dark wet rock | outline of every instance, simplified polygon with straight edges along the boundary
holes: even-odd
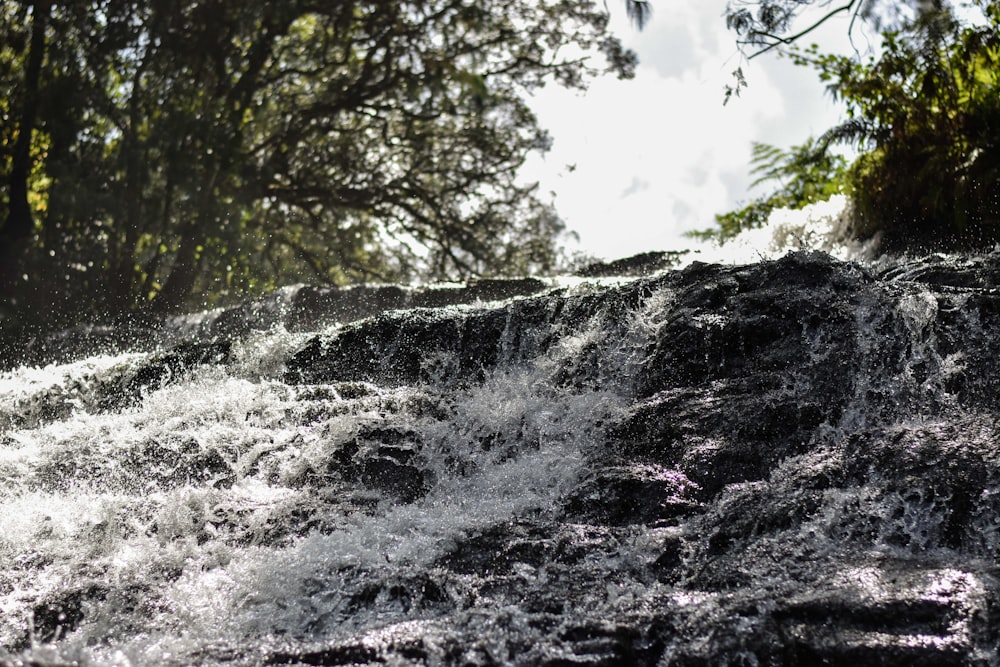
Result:
[[[990,262],[930,269],[917,265],[882,276],[819,254],[793,254],[781,260],[740,267],[700,265],[585,296],[553,294],[525,299],[487,312],[393,312],[311,341],[288,363],[288,382],[369,382],[378,386],[480,380],[487,374],[553,349],[563,337],[595,322],[608,332],[656,293],[663,304],[631,381],[632,399],[605,427],[587,472],[563,498],[556,514],[500,524],[455,543],[434,565],[459,578],[474,607],[511,604],[523,614],[522,624],[508,629],[507,661],[517,664],[886,664],[996,665],[997,606],[987,601],[1000,592],[991,564],[998,557],[1000,456],[994,442],[1000,309],[990,287]],[[616,339],[614,333],[580,347],[548,381],[573,392],[597,387]],[[455,610],[461,630],[436,636],[440,648],[455,643],[472,651],[435,654],[446,662],[476,652],[475,623]],[[629,601],[609,623],[604,599],[620,588]],[[379,457],[395,475],[411,460],[390,449]],[[389,648],[378,659],[400,655]]]
[[[230,308],[221,310],[205,320],[186,324],[182,318],[173,323],[177,332],[200,337],[238,337],[253,331],[265,331],[276,326],[282,326],[291,331],[311,331],[325,324],[354,322],[394,310],[421,308],[440,308],[453,305],[496,301],[541,293],[550,287],[543,281],[533,278],[513,279],[481,279],[462,284],[413,287],[390,285],[359,285],[344,287],[324,287],[301,285],[284,288],[258,299]]]
[[[408,448],[388,447],[387,445],[367,455],[361,464],[360,479],[367,487],[378,489],[398,498],[400,502],[411,502],[424,494],[428,488],[425,478],[425,472],[419,467],[410,463],[415,457],[415,450]]]
[[[766,273],[750,267],[716,268],[706,275],[707,268],[698,264],[676,274],[677,297],[667,321],[657,336],[656,347],[644,367],[639,391],[646,396],[673,387],[695,387],[716,381],[733,381],[748,377],[758,385],[768,383],[779,390],[798,375],[811,386],[798,388],[803,395],[813,388],[818,395],[843,394],[843,378],[852,376],[854,318],[869,277],[854,266],[839,264],[827,259],[790,256],[771,265]],[[844,347],[828,355],[829,345]]]
[[[565,508],[568,517],[583,522],[617,526],[638,523],[657,525],[676,522],[700,509],[697,499],[700,488],[678,470],[655,465],[631,463],[631,464],[596,468],[567,498]]]
[[[505,300],[513,297],[535,295],[549,288],[545,282],[535,278],[521,278],[519,279],[482,279],[470,282],[466,288],[468,295],[472,301],[494,301]]]
[[[339,321],[348,322],[369,317],[383,311],[407,307],[409,294],[405,288],[393,285],[379,286],[360,286],[345,288],[302,286],[295,291],[284,318],[275,318],[276,322],[283,320],[288,329],[297,331],[308,330],[325,321]]]
[[[982,255],[960,256],[936,254],[908,260],[891,262],[889,267],[880,271],[880,277],[888,281],[907,281],[921,283],[940,288],[966,288],[989,289],[1000,287],[1000,254],[994,252]]]
[[[308,331],[325,322],[351,322],[371,317],[390,310],[421,308],[438,308],[451,305],[503,300],[518,296],[533,295],[549,288],[543,280],[530,278],[515,279],[484,279],[461,285],[411,288],[392,285],[363,285],[341,288],[302,286],[295,289],[283,311],[275,308],[276,314],[266,320],[276,323],[280,322],[292,331]],[[231,320],[238,322],[253,321],[261,322],[260,318],[247,318],[235,310]]]
[[[348,328],[327,343],[317,337],[289,362],[288,377],[301,382],[315,383],[324,381],[373,382],[394,386],[428,381],[436,371],[434,361],[447,366],[457,365],[460,372],[476,373],[475,361],[487,368],[496,363],[502,326],[499,315],[484,316],[468,321],[442,315],[435,311],[410,311],[405,315],[384,315]],[[461,353],[466,344],[477,351],[479,355]]]
[[[178,659],[178,664],[761,665],[1000,665],[1000,418],[1000,297],[995,293],[998,257],[924,258],[877,271],[808,252],[749,266],[695,265],[614,285],[546,291],[536,282],[483,283],[457,288],[480,305],[456,308],[450,290],[296,288],[248,312],[300,329],[334,318],[365,318],[313,336],[286,359],[284,376],[266,380],[291,399],[276,416],[246,415],[284,436],[255,435],[226,459],[185,438],[139,438],[106,457],[94,441],[74,441],[33,461],[37,487],[67,492],[55,479],[140,494],[140,479],[158,493],[196,487],[183,522],[154,515],[146,537],[169,547],[211,544],[293,554],[306,542],[315,568],[295,577],[280,567],[244,568],[277,591],[298,585],[301,626],[213,644]],[[114,381],[132,401],[203,364],[226,365],[232,353],[211,343],[154,356]],[[85,627],[92,609],[126,597],[125,584],[95,589],[67,587],[31,608],[50,640],[64,618],[69,629]],[[532,455],[552,451],[542,478],[564,465],[568,471],[543,507],[521,502],[497,481],[538,472],[519,465]],[[67,418],[86,392],[48,387],[23,425]],[[267,506],[239,507],[212,499],[246,481],[276,492]],[[416,545],[395,549],[407,533],[381,534],[379,516],[416,531],[437,520]],[[174,579],[214,566],[204,559],[164,565]],[[362,520],[371,518],[350,550],[336,541]],[[25,578],[52,565],[41,558],[9,575]],[[504,466],[506,477],[476,478],[486,466]],[[532,388],[526,395],[509,395],[518,381]],[[560,413],[558,399],[582,399]],[[664,258],[637,261],[640,273]],[[18,447],[12,434],[0,447]]]
[[[135,364],[125,361],[104,371],[91,373],[64,384],[54,384],[20,396],[15,402],[0,407],[0,432],[11,429],[35,428],[48,423],[71,418],[78,412],[96,413],[121,410],[139,405],[144,396],[161,388],[181,382],[195,369],[209,365],[225,365],[231,361],[232,341],[223,340],[183,343],[161,352],[153,353]]]
[[[23,396],[13,404],[0,411],[0,432],[8,430],[36,428],[41,425],[66,418],[72,414],[76,406],[77,393],[72,390],[60,385],[47,387]]]
[[[108,582],[92,579],[89,574],[79,573],[81,581],[73,581],[69,586],[36,605],[32,611],[32,629],[21,641],[22,648],[54,641],[72,634],[88,615],[93,615],[93,611],[106,605],[120,609],[133,610],[138,614],[149,613],[148,592],[145,587],[133,584],[117,587]],[[5,655],[0,650],[0,665]]]
[[[97,354],[119,354],[125,352],[150,352],[190,344],[199,345],[210,339],[232,342],[254,332],[264,332],[280,326],[290,331],[312,331],[329,324],[353,322],[397,309],[432,308],[497,301],[538,294],[551,288],[544,279],[526,278],[471,279],[468,283],[418,286],[378,285],[358,285],[343,287],[300,285],[289,286],[240,304],[197,315],[161,317],[150,313],[134,313],[114,321],[86,324],[54,332],[39,333],[6,345],[0,359],[0,371],[24,364],[38,365],[70,361]]]
[[[369,382],[390,386],[454,379],[482,380],[488,372],[502,364],[507,366],[539,357],[560,341],[566,331],[580,330],[594,324],[595,320],[618,324],[629,310],[638,306],[655,288],[655,282],[595,292],[569,295],[561,293],[517,300],[496,309],[461,311],[421,309],[383,314],[345,327],[334,335],[314,337],[287,362],[286,381],[295,384],[329,382]],[[587,377],[587,369],[600,364],[601,349],[591,349],[578,358],[572,373],[579,382]]]
[[[423,495],[429,489],[429,473],[421,464],[419,435],[412,430],[388,426],[363,427],[355,437],[340,444],[332,449],[327,466],[327,474],[347,481],[358,482],[369,488],[383,492],[404,503],[412,502]]]
[[[62,592],[57,599],[45,602],[36,606],[33,613],[33,629],[35,641],[48,642],[66,635],[74,630],[83,619],[83,609],[86,604],[101,600],[106,596],[107,590],[101,586],[91,585],[80,588],[75,588]],[[31,639],[26,638],[26,643],[30,643]]]
[[[288,651],[274,651],[264,660],[263,664],[270,665],[315,665],[319,666],[368,664],[380,662],[380,651],[373,647],[355,643],[347,643],[333,646],[310,649],[299,649]],[[222,656],[229,658],[233,656]]]
[[[557,545],[552,529],[548,526],[525,521],[500,524],[475,535],[470,535],[462,544],[439,560],[438,565],[451,571],[463,574],[477,574],[482,576],[509,575],[515,564],[520,563],[537,566],[550,559]]]
[[[98,379],[87,398],[98,410],[118,410],[138,404],[144,395],[171,384],[181,381],[187,373],[198,366],[209,365],[224,365],[231,360],[232,343],[228,340],[212,340],[207,342],[193,342],[179,344],[166,351],[153,355],[138,366],[123,368],[110,377]]]
[[[688,251],[666,251],[641,253],[631,257],[605,262],[595,262],[587,265],[576,272],[578,276],[589,277],[630,276],[643,276],[678,266],[681,262],[682,258]]]
[[[50,490],[69,490],[83,482],[94,489],[134,494],[138,494],[170,489],[190,484],[207,484],[219,489],[233,485],[235,476],[232,466],[217,450],[205,448],[192,439],[171,438],[161,441],[148,439],[118,450],[113,460],[109,461],[107,452],[96,446],[85,443],[78,447],[60,452],[44,461],[38,466],[34,482],[39,488]]]
[[[801,401],[779,389],[758,386],[756,381],[720,384],[714,389],[688,389],[667,391],[635,404],[625,414],[621,421],[609,426],[608,432],[619,451],[636,461],[678,469],[701,489],[695,497],[705,499],[712,497],[726,485],[764,477],[771,468],[785,458],[806,451],[811,434],[838,408],[835,398],[826,404],[816,404],[808,399]]]

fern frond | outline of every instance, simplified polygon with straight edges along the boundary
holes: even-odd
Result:
[[[867,119],[859,118],[853,118],[831,128],[822,134],[816,144],[821,150],[826,151],[828,147],[834,144],[853,144],[857,146],[868,143],[874,139],[877,127]]]
[[[789,152],[773,145],[755,141],[752,145],[751,166],[750,173],[758,177],[751,184],[752,188],[766,182],[782,178],[786,169],[789,156]]]

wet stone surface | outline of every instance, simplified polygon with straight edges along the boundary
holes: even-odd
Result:
[[[449,293],[383,288],[371,312],[347,295],[303,287],[216,317],[209,339],[203,328],[156,352],[6,374],[0,389],[0,665],[726,665],[1000,665],[1000,368],[1000,263],[995,256],[918,259],[875,270],[813,253],[745,266],[690,265],[686,269],[546,291],[534,281],[469,285],[463,307]],[[246,312],[285,317],[287,329],[246,342]],[[325,308],[346,312],[339,325],[310,331]],[[638,261],[660,269],[664,257]]]

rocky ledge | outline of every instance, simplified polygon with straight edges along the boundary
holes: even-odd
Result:
[[[932,258],[893,267],[882,275],[818,254],[792,254],[781,260],[737,267],[699,265],[582,297],[548,295],[473,314],[388,314],[360,323],[331,338],[316,338],[288,361],[288,382],[310,384],[344,379],[389,384],[420,382],[428,351],[453,360],[452,377],[471,377],[555,344],[540,332],[575,332],[598,317],[609,330],[656,294],[655,331],[632,378],[630,403],[605,427],[584,476],[555,511],[492,527],[454,546],[438,566],[445,577],[465,577],[481,601],[514,606],[525,616],[505,634],[514,663],[576,664],[769,665],[854,664],[905,665],[996,665],[1000,634],[1000,443],[996,427],[1000,397],[1000,268],[994,260],[954,262]],[[461,619],[432,634],[451,648],[453,658],[476,645],[480,630],[473,610],[455,610]],[[430,654],[417,635],[366,656]],[[575,359],[574,381],[598,377],[579,368],[607,357],[606,347]],[[328,651],[361,652],[365,639],[323,650],[325,664],[340,661]],[[614,568],[607,554],[626,554]]]
[[[480,386],[499,373],[547,358],[546,396],[612,393],[617,402],[577,436],[584,463],[551,505],[471,528],[435,546],[435,557],[419,565],[345,566],[337,575],[338,594],[351,617],[386,619],[352,633],[346,620],[327,638],[266,639],[251,653],[244,644],[220,642],[189,659],[202,664],[847,665],[1000,665],[1000,291],[1000,264],[993,257],[959,261],[931,257],[877,272],[818,253],[800,253],[744,267],[696,264],[598,289],[546,291],[488,307],[392,310],[315,335],[286,358],[281,381],[299,400],[284,421],[321,425],[352,400],[365,400],[372,418],[288,482],[314,499],[267,533],[274,544],[314,531],[332,533],[315,498],[336,487],[340,511],[382,511],[343,500],[366,490],[394,506],[421,504],[451,475],[461,477],[476,460],[443,450],[432,435],[461,417],[448,396]],[[121,410],[151,385],[177,381],[188,366],[229,364],[226,348],[215,340],[175,351],[104,383],[93,410]],[[507,461],[548,445],[523,417],[504,431],[467,430],[473,448]],[[422,388],[418,400],[371,403],[381,392],[404,386]],[[39,605],[34,625],[44,632],[62,602]],[[121,387],[126,396],[116,403],[108,386]],[[253,466],[267,470],[267,452]]]

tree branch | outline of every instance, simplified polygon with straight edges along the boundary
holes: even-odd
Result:
[[[857,0],[852,0],[846,4],[832,10],[808,27],[797,33],[788,37],[783,37],[767,33],[754,33],[757,35],[774,40],[763,48],[747,57],[748,61],[766,53],[782,45],[790,44],[813,31],[837,14],[854,9],[851,21],[851,29],[852,29],[859,10],[861,5]],[[750,44],[755,43],[750,41],[746,41],[742,44]]]

